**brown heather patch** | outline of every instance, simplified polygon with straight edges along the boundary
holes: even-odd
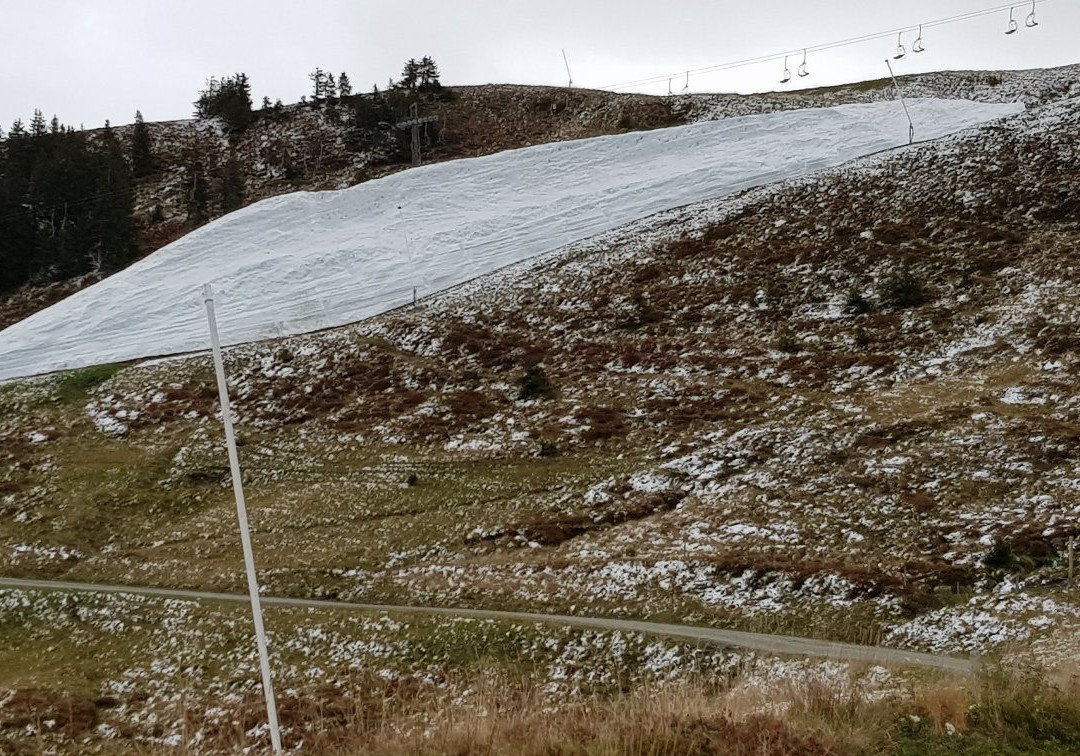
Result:
[[[589,342],[576,350],[575,356],[585,369],[600,370],[616,359],[616,347],[609,341]]]
[[[676,398],[651,398],[642,405],[648,416],[648,423],[662,425],[674,432],[688,429],[692,427],[716,423],[722,420],[736,420],[749,398],[745,393],[723,391],[720,397],[686,395]]]
[[[1027,328],[1027,335],[1033,340],[1036,347],[1044,352],[1049,356],[1054,357],[1080,349],[1080,338],[1074,325],[1070,323],[1052,322],[1042,315],[1037,315],[1030,323]]]
[[[551,343],[544,338],[532,339],[527,330],[522,334],[521,329],[527,329],[527,324],[521,321],[516,329],[510,324],[511,328],[497,332],[487,325],[479,323],[464,323],[456,321],[447,326],[442,336],[441,351],[450,359],[460,355],[471,357],[479,367],[490,370],[506,370],[531,367],[542,362],[552,349]]]
[[[499,406],[480,390],[466,390],[447,393],[443,399],[450,411],[455,417],[468,421],[474,421],[491,416],[498,410]]]
[[[853,584],[853,594],[844,598],[871,598],[888,592],[901,598],[910,616],[916,613],[916,609],[939,605],[939,599],[933,595],[938,588],[968,589],[978,576],[976,570],[969,567],[959,567],[935,558],[912,560],[896,565],[895,569],[883,570],[877,565],[869,565],[851,558],[841,557],[834,559],[802,559],[781,554],[763,554],[733,551],[695,557],[695,561],[712,565],[718,576],[751,573],[750,586],[756,585],[778,575],[790,577],[796,590],[808,579],[818,575],[829,574],[844,578]]]
[[[94,728],[98,720],[97,707],[92,699],[68,693],[43,689],[21,689],[13,692],[0,707],[0,732],[32,729],[37,734],[47,733],[60,735],[69,739],[75,739]]]
[[[163,387],[163,400],[156,403],[144,402],[139,404],[139,417],[133,420],[129,418],[126,424],[133,428],[154,427],[179,420],[186,414],[193,412],[202,417],[212,417],[218,410],[218,393],[216,385],[206,380],[195,380],[178,387]]]
[[[498,543],[513,539],[522,542],[533,542],[545,546],[557,546],[583,534],[598,531],[674,509],[685,496],[680,492],[670,491],[660,493],[636,494],[624,499],[618,499],[600,509],[577,513],[559,513],[549,517],[533,517],[479,536],[470,536],[465,539],[465,544]]]
[[[0,435],[0,450],[3,450],[5,454],[14,455],[25,452],[32,446],[24,434],[9,433]]]
[[[615,407],[588,407],[580,409],[576,415],[578,419],[589,423],[582,435],[584,441],[596,441],[614,438],[623,438],[629,432],[623,411]]]
[[[13,481],[0,481],[0,496],[15,494],[20,492],[25,489],[25,485],[21,483]]]

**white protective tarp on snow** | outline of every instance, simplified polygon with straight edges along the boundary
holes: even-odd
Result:
[[[525,148],[485,157],[424,166],[340,191],[289,194],[261,201],[200,228],[117,274],[0,332],[0,379],[207,348],[208,338],[200,288],[205,282],[214,283],[222,341],[227,344],[300,333],[353,322],[410,302],[414,285],[422,296],[663,210],[833,166],[864,155],[907,143],[907,122],[899,103],[888,102],[768,114]],[[934,138],[1021,110],[1019,105],[917,99],[909,103],[920,140]]]

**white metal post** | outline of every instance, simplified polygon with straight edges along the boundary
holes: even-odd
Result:
[[[231,413],[231,409],[215,315],[212,285],[206,284],[203,288],[203,295],[206,308],[212,345],[213,358],[218,386],[223,421],[245,564],[249,594],[253,617],[273,752],[278,755],[282,753],[280,731],[270,667],[260,599],[246,509],[246,505]]]
[[[899,99],[903,107],[905,115],[909,123],[909,144],[913,144],[915,129],[905,100],[902,91],[893,71],[889,60],[885,59],[890,75]]]

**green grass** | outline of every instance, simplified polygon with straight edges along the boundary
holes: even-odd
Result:
[[[913,723],[910,719],[897,728],[894,754],[901,756],[1017,756],[1033,754],[1048,756],[1066,756],[1080,752],[1080,701],[1046,698],[1041,691],[1029,691],[998,700],[992,695],[968,707],[966,730],[957,734],[941,733],[925,722]]]
[[[382,568],[391,554],[431,548],[465,551],[467,534],[476,527],[495,528],[543,512],[561,492],[579,491],[609,476],[631,472],[641,460],[597,449],[550,459],[530,456],[488,459],[408,447],[359,447],[320,436],[313,440],[289,427],[272,431],[244,428],[241,461],[260,567],[268,571],[268,584],[277,592],[298,595],[330,594],[356,582],[334,579],[335,571]],[[60,427],[62,433],[45,444],[22,444],[8,462],[30,505],[31,517],[0,520],[0,537],[7,542],[69,548],[85,555],[81,562],[51,565],[23,562],[19,574],[65,572],[71,579],[138,582],[212,589],[236,588],[239,543],[223,441],[218,426],[178,419],[163,427],[139,428],[122,437],[103,436],[90,424],[78,402],[45,404],[22,416],[25,429]],[[107,372],[94,370],[67,375],[69,386],[87,387]],[[187,449],[182,462],[176,460],[181,447]],[[108,544],[112,557],[99,553]]]
[[[128,364],[112,364],[91,367],[62,374],[56,380],[56,396],[62,403],[71,404],[82,402],[88,397],[91,390],[111,378],[125,368]]]

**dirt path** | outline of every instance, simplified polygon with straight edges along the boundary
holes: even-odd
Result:
[[[477,609],[403,606],[263,596],[263,605],[400,614],[421,614],[519,622],[529,622],[605,630],[616,630],[677,638],[715,646],[740,648],[773,654],[806,657],[817,657],[864,663],[924,667],[968,674],[977,669],[977,659],[946,656],[874,646],[867,646],[782,635],[774,635],[644,621]],[[112,593],[122,593],[191,600],[248,603],[247,595],[132,586],[72,582],[0,578],[0,589]]]

